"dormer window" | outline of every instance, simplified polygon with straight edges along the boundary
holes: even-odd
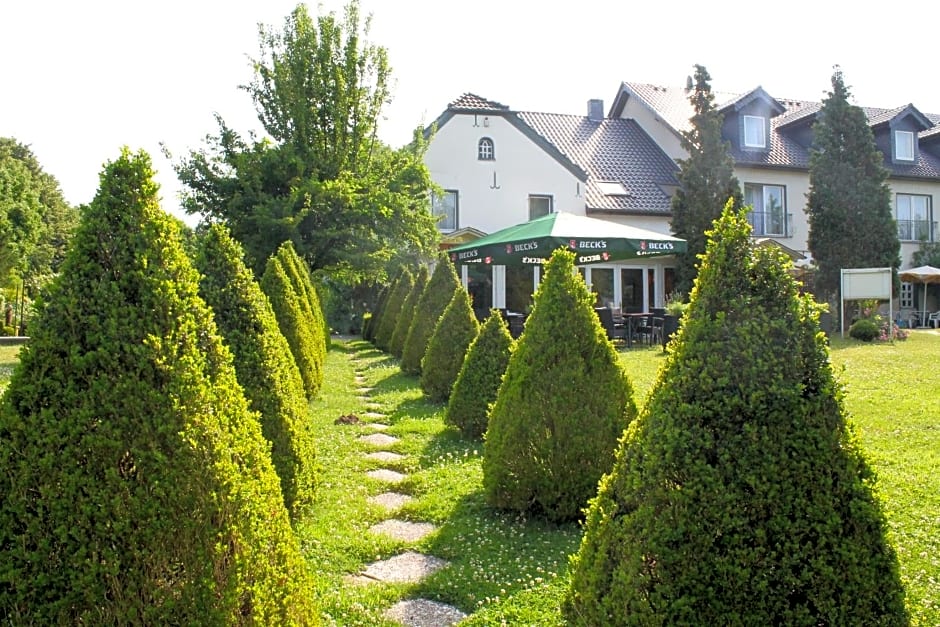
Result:
[[[744,130],[743,144],[745,148],[766,148],[766,118],[759,116],[743,115],[743,132]]]
[[[495,152],[493,140],[487,137],[479,139],[478,148],[478,159],[486,161],[495,160]]]
[[[914,133],[910,131],[900,131],[894,131],[895,159],[901,161],[914,161]]]

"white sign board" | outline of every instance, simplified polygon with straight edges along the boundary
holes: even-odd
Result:
[[[893,321],[893,285],[892,286],[893,273],[891,268],[859,268],[857,269],[841,269],[842,300],[840,304],[843,310],[840,322],[840,327],[844,338],[844,303],[848,300],[889,300],[889,321]],[[891,322],[890,326],[893,336],[893,322]]]

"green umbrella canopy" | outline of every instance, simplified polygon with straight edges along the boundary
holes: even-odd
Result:
[[[471,242],[448,249],[449,258],[456,264],[482,263],[513,266],[545,263],[556,248],[564,247],[576,252],[576,265],[589,265],[636,258],[671,255],[686,251],[686,240],[618,223],[564,212],[556,212],[530,221],[503,229]]]

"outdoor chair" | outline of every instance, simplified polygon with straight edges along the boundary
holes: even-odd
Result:
[[[935,329],[940,328],[940,311],[936,311],[928,315],[926,323],[927,325],[932,327]]]
[[[595,311],[602,325],[606,332],[608,339],[613,340],[625,340],[625,329],[623,324],[614,322],[613,311],[610,307],[596,307]]]

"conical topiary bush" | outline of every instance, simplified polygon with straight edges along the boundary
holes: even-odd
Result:
[[[495,401],[500,383],[509,361],[513,341],[504,320],[498,310],[492,310],[476,337],[470,345],[453,388],[444,417],[444,422],[457,428],[460,432],[469,437],[480,438],[487,430],[489,406]]]
[[[469,346],[478,333],[479,325],[472,310],[469,295],[462,286],[457,286],[450,302],[441,317],[428,343],[428,348],[422,361],[422,369],[420,384],[423,391],[430,400],[437,402],[447,401],[459,373]]]
[[[324,339],[323,354],[323,359],[331,343],[330,330],[319,293],[311,275],[308,264],[297,254],[292,242],[286,241],[279,246],[277,253],[289,275],[296,292],[304,298],[304,302],[312,318],[311,322],[315,334],[319,330]]]
[[[279,247],[276,254],[290,281],[302,313],[304,323],[309,327],[310,335],[313,341],[313,354],[317,384],[317,391],[322,386],[324,366],[327,348],[330,343],[328,326],[316,291],[311,282],[309,272],[306,265],[298,255],[290,241],[285,241]]]
[[[410,374],[420,374],[422,360],[427,349],[428,343],[440,317],[452,298],[455,288],[460,285],[453,265],[446,255],[442,254],[438,258],[431,276],[418,302],[404,346],[400,366],[403,373]]]
[[[273,464],[279,476],[286,507],[293,516],[301,513],[311,504],[315,485],[315,450],[302,380],[287,343],[279,328],[270,304],[245,264],[241,247],[233,240],[223,225],[215,224],[201,237],[195,265],[202,275],[199,285],[199,293],[212,309],[220,332],[233,355],[237,378],[252,409],[259,412],[263,436],[271,443]]]
[[[394,356],[401,358],[405,341],[413,319],[418,302],[429,279],[428,267],[421,265],[418,270],[413,286],[401,308],[391,340],[389,350]]]
[[[11,625],[144,624],[312,624],[319,619],[310,602],[311,585],[283,503],[278,482],[256,414],[250,411],[235,375],[231,355],[217,334],[211,311],[198,296],[198,276],[183,251],[177,222],[160,209],[149,156],[124,149],[119,159],[105,165],[96,197],[85,210],[59,277],[48,287],[0,410],[0,615]]]
[[[307,399],[315,398],[319,392],[322,381],[321,362],[318,357],[318,349],[322,342],[322,337],[316,337],[317,333],[308,322],[301,302],[302,296],[297,293],[280,259],[275,255],[268,259],[260,284],[263,291],[269,299],[280,329],[287,341],[296,364],[300,372]]]
[[[698,273],[689,308],[641,416],[631,426],[618,451],[614,469],[603,480],[588,513],[582,545],[571,566],[571,584],[562,610],[568,625],[754,624],[779,625],[907,625],[895,554],[886,540],[886,523],[872,489],[873,476],[846,422],[839,383],[834,379],[825,339],[818,329],[818,306],[800,291],[788,272],[789,262],[773,247],[753,247],[745,214],[732,212],[730,205],[716,224]]]
[[[488,501],[496,507],[521,511],[534,510],[553,520],[576,519],[596,491],[599,478],[611,468],[618,439],[636,412],[632,396],[632,388],[622,369],[617,354],[593,309],[593,297],[580,276],[574,273],[574,254],[559,248],[550,258],[523,335],[517,340],[491,412],[484,445],[483,486]]]
[[[376,333],[375,344],[379,349],[389,352],[391,343],[391,339],[400,316],[402,307],[414,285],[414,277],[410,270],[405,268],[396,283],[386,305]]]
[[[375,344],[376,333],[381,323],[382,316],[390,297],[405,268],[400,266],[391,279],[388,284],[384,285],[379,292],[374,310],[373,310],[368,322],[368,335],[366,339]]]

